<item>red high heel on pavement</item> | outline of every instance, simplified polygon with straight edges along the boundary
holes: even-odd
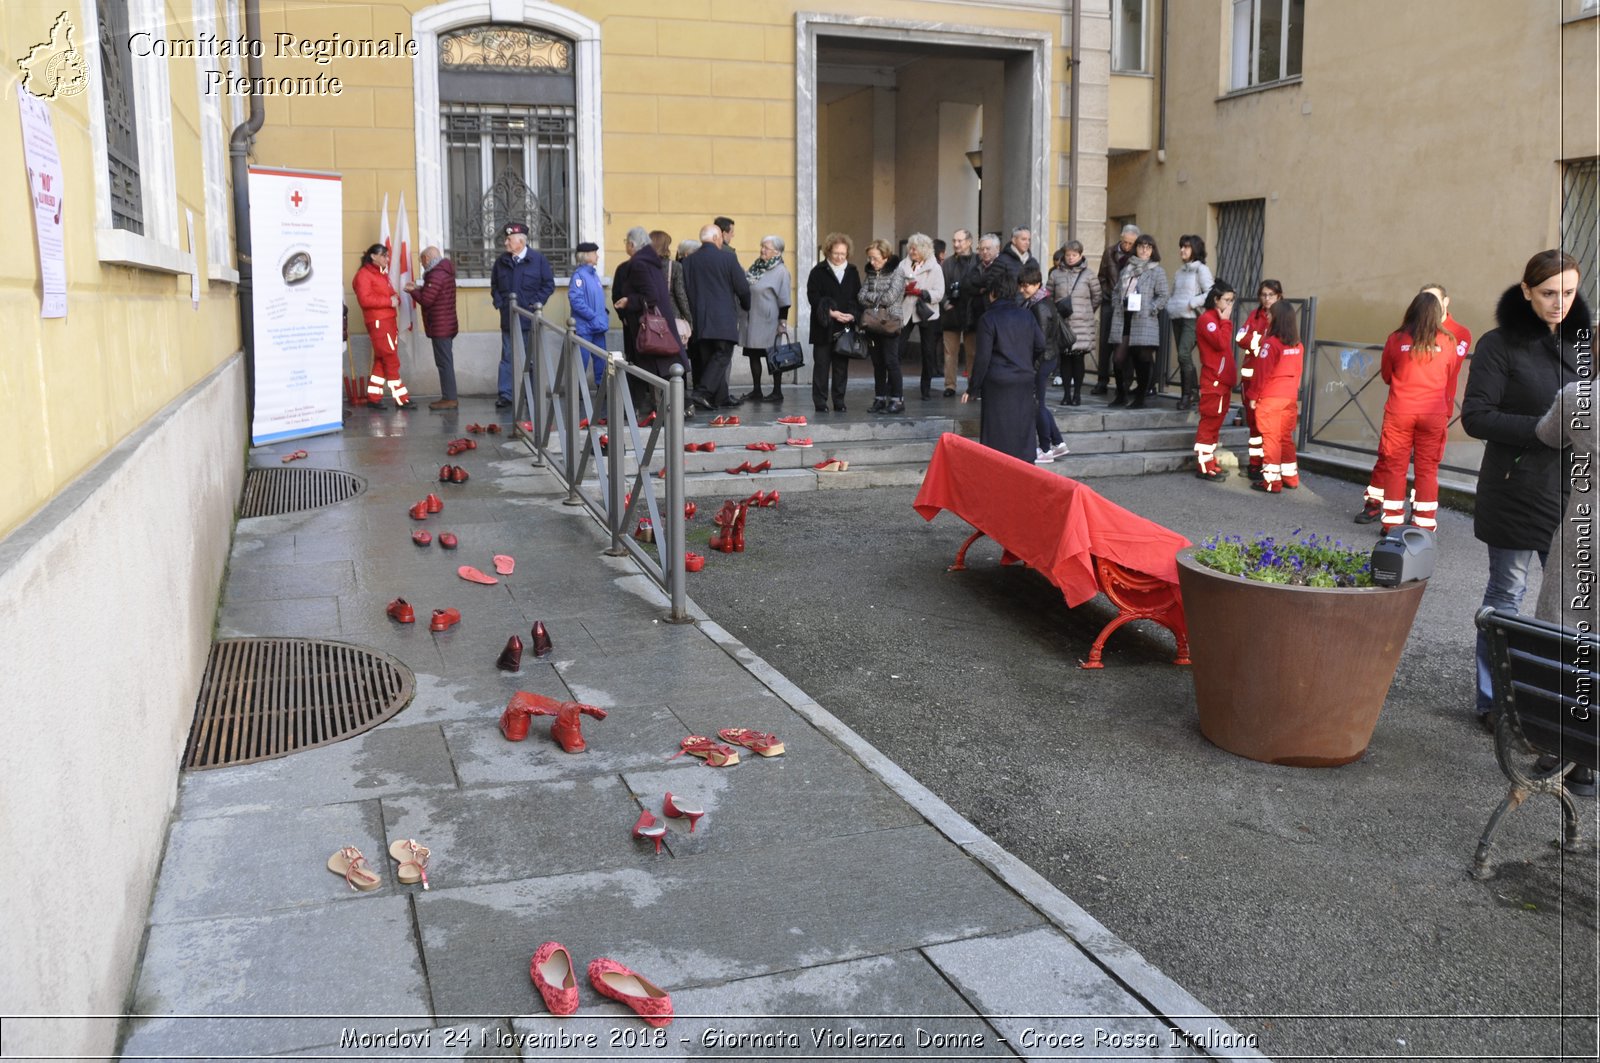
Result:
[[[727,767],[739,763],[739,754],[731,747],[714,743],[707,737],[696,735],[691,735],[682,740],[680,751],[667,759],[674,759],[686,753],[703,760],[709,767]]]
[[[413,520],[425,520],[428,515],[427,505],[425,501],[420,501],[407,511]]]
[[[686,807],[675,802],[673,795],[670,791],[665,794],[663,805],[663,813],[670,818],[688,818],[690,827],[690,833],[694,832],[698,820],[705,814],[703,809]]]
[[[767,494],[767,497],[758,503],[762,508],[775,508],[780,500],[780,493],[776,489]]]
[[[641,813],[632,830],[634,838],[646,838],[653,839],[655,847],[655,854],[659,855],[662,839],[667,831],[665,825],[660,823],[649,810],[645,809]]]
[[[446,483],[450,481],[453,467],[447,464],[440,467],[438,479],[440,483]]]
[[[674,1012],[670,995],[624,966],[608,958],[597,958],[588,965],[588,973],[591,984],[598,993],[626,1005],[651,1027],[665,1027],[672,1022]]]
[[[457,484],[461,484],[467,482],[469,475],[463,467],[457,466],[452,467],[450,482]]]
[[[654,424],[658,416],[657,411],[653,411],[638,421],[638,426],[642,428],[649,427]]]
[[[415,623],[414,608],[404,598],[397,598],[387,606],[386,612],[389,617],[399,623],[406,624]]]
[[[747,471],[754,473],[766,472],[771,470],[772,464],[770,460],[766,460],[757,465],[750,467]]]
[[[572,1015],[578,1010],[579,996],[571,956],[565,946],[553,941],[542,943],[530,961],[530,978],[549,1011],[556,1015]]]
[[[556,718],[550,729],[550,736],[566,753],[573,754],[583,752],[587,747],[581,731],[581,717],[586,715],[598,720],[604,720],[607,715],[606,710],[590,705],[573,702],[562,702],[556,713]]]
[[[536,621],[531,632],[533,653],[536,658],[542,658],[549,655],[554,648],[547,630],[542,621]]]
[[[442,501],[435,495],[431,493],[426,496],[424,501],[427,512],[431,514],[441,512],[443,507]]]
[[[509,639],[496,663],[496,667],[503,671],[516,673],[520,671],[524,646],[519,636],[513,635]]]

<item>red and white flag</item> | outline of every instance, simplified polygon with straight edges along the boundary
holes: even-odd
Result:
[[[398,251],[390,259],[391,282],[400,298],[398,310],[398,327],[400,331],[408,332],[414,329],[414,308],[412,299],[405,294],[406,286],[414,280],[411,265],[410,233],[403,191],[400,198],[398,220]]]

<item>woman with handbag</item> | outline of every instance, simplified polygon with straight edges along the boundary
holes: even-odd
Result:
[[[613,293],[616,307],[633,336],[631,361],[647,371],[666,378],[674,362],[688,368],[688,361],[677,331],[675,310],[666,273],[666,263],[643,227],[637,227],[629,231],[626,243],[634,249],[621,291]],[[636,410],[641,418],[654,411],[653,389],[630,378]]]
[[[905,323],[901,336],[902,350],[908,345],[912,328],[918,328],[921,356],[920,394],[923,400],[931,399],[931,384],[933,376],[938,373],[942,350],[942,327],[940,323],[940,307],[945,291],[943,269],[936,259],[931,237],[923,233],[915,233],[907,238],[907,253],[898,268],[904,283],[904,295],[901,316]]]
[[[904,300],[905,276],[889,264],[892,250],[886,241],[875,239],[867,246],[867,263],[859,297],[862,313],[861,320],[873,362],[875,398],[868,412],[904,413],[902,374],[900,362],[901,308]]]
[[[758,257],[747,271],[750,290],[750,306],[743,323],[741,342],[750,365],[753,389],[741,401],[782,403],[780,370],[773,369],[773,390],[769,396],[761,392],[762,369],[769,349],[775,345],[780,332],[786,332],[785,325],[792,298],[791,278],[783,259],[784,241],[775,234],[762,238]]]
[[[1073,348],[1065,353],[1061,371],[1064,392],[1059,405],[1080,406],[1082,384],[1085,373],[1085,360],[1097,334],[1095,312],[1102,304],[1102,290],[1096,274],[1088,268],[1081,242],[1072,239],[1057,252],[1047,281],[1059,313],[1074,337]]]
[[[1143,408],[1154,373],[1155,357],[1160,341],[1159,315],[1169,297],[1169,285],[1154,239],[1142,233],[1135,242],[1134,253],[1122,270],[1113,298],[1112,339],[1118,343],[1114,357],[1116,392],[1111,407]],[[1135,386],[1131,401],[1129,397],[1129,368],[1133,371]]]
[[[816,413],[827,412],[830,390],[834,411],[844,412],[850,355],[836,348],[842,334],[848,334],[852,340],[858,339],[854,329],[860,309],[858,298],[861,287],[860,274],[849,260],[852,250],[850,238],[841,232],[829,233],[823,243],[825,259],[814,266],[807,278],[807,296],[810,309],[810,331],[814,352],[812,395]]]

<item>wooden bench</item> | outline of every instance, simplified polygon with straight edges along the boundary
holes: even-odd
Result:
[[[942,511],[950,511],[977,529],[962,545],[948,571],[964,570],[967,550],[984,535],[1003,547],[1002,565],[1020,561],[1037,570],[1061,590],[1070,608],[1104,593],[1119,611],[1095,639],[1083,668],[1102,669],[1104,645],[1114,631],[1134,620],[1151,620],[1171,630],[1178,644],[1174,664],[1189,665],[1187,630],[1178,585],[1175,553],[1191,544],[1187,539],[1106,499],[1085,484],[1021,461],[948,432],[940,438],[913,508],[928,521]]]
[[[1476,615],[1476,625],[1487,637],[1497,723],[1495,749],[1500,768],[1511,784],[1507,794],[1492,814],[1479,843],[1471,874],[1481,880],[1494,874],[1489,858],[1493,837],[1505,814],[1533,794],[1552,794],[1561,801],[1564,821],[1561,848],[1577,852],[1581,847],[1576,806],[1566,784],[1568,774],[1577,768],[1600,769],[1600,707],[1596,703],[1600,666],[1600,637],[1548,622],[1486,607]],[[1521,762],[1531,753],[1555,757],[1555,765],[1544,770]]]

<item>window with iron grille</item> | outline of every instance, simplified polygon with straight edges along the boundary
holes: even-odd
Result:
[[[1597,176],[1597,158],[1566,163],[1564,168],[1561,237],[1562,249],[1575,258],[1580,266],[1581,293],[1593,313],[1600,305],[1600,257],[1600,231],[1597,227],[1597,211],[1600,207],[1600,180]]]
[[[1254,199],[1217,204],[1217,242],[1214,275],[1219,279],[1228,281],[1236,290],[1240,302],[1253,300],[1262,278],[1265,199]]]
[[[103,107],[104,111],[108,177],[113,227],[141,234],[145,232],[141,187],[137,116],[129,43],[129,16],[127,0],[100,0],[97,13]]]
[[[487,277],[501,247],[503,227],[512,221],[527,224],[529,245],[541,251],[559,276],[574,268],[576,94],[572,42],[533,28],[508,25],[478,25],[440,35],[440,89],[447,253],[462,277]]]
[[[1233,0],[1232,58],[1230,88],[1236,90],[1296,78],[1301,75],[1305,0]]]

